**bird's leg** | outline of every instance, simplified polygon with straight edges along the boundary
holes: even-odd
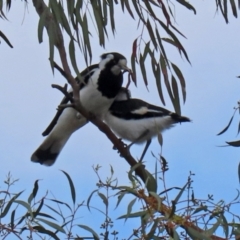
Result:
[[[141,140],[141,138],[145,137],[149,132],[148,128],[147,130],[146,130],[135,140],[130,144],[128,146],[129,150],[131,146],[136,143],[140,140]]]
[[[137,139],[127,146],[128,150],[130,151],[131,146],[136,143],[143,138],[149,133],[149,130],[148,129],[144,131]],[[141,159],[143,158],[146,152],[148,147],[151,142],[151,139],[150,142],[147,147],[147,143],[145,147],[147,149],[145,150],[144,148],[145,153],[144,151],[144,155],[143,153]]]
[[[147,141],[145,147],[142,154],[139,162],[143,162],[142,161],[147,151],[149,146],[151,143],[151,139],[150,139],[148,140]]]

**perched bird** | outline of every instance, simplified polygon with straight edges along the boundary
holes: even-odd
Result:
[[[107,124],[120,138],[125,139],[132,142],[129,147],[136,143],[141,143],[146,142],[146,145],[141,157],[140,160],[142,160],[151,142],[151,139],[159,133],[167,129],[172,127],[175,123],[188,122],[191,120],[189,118],[182,116],[161,107],[150,104],[142,100],[138,99],[130,98],[130,91],[123,87],[119,92],[113,103],[104,117],[104,120]]]
[[[100,63],[98,64],[92,65],[80,73],[82,80],[80,83],[80,100],[83,107],[101,119],[103,115],[106,111],[107,112],[121,88],[123,81],[123,70],[131,71],[127,66],[127,61],[124,56],[116,52],[101,54]],[[40,146],[31,156],[31,161],[50,166],[55,162],[60,152],[73,132],[85,125],[87,123],[87,119],[85,118],[73,108],[67,108],[63,109],[59,109],[54,118],[42,135],[44,136],[48,135]],[[60,104],[66,104],[69,100],[65,97]]]

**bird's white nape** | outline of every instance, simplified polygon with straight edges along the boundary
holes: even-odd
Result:
[[[105,58],[101,58],[101,60],[99,64],[99,69],[102,70],[104,69],[106,64],[113,59],[114,59],[114,55],[112,54],[108,54],[108,56],[107,54]]]

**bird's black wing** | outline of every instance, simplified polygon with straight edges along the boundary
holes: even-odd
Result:
[[[119,101],[115,101],[111,106],[109,110],[111,114],[117,117],[124,119],[141,119],[154,117],[161,116],[166,116],[170,115],[171,112],[166,109],[153,105],[150,104],[142,100],[138,99],[129,99],[127,100]]]
[[[179,114],[170,111],[164,108],[150,104],[142,100],[138,99],[127,99],[129,100],[118,101],[114,101],[109,110],[113,116],[115,116],[122,119],[128,120],[133,119],[137,120],[150,118],[155,117],[161,117],[170,116],[176,123],[179,122],[187,122],[191,121],[188,117],[177,115]]]
[[[98,64],[95,64],[88,67],[79,74],[83,77],[82,82],[76,77],[75,79],[80,85],[80,89],[82,89],[88,81],[91,76],[92,76],[93,72],[94,69],[98,68]],[[42,134],[43,136],[47,136],[52,130],[56,124],[58,120],[64,109],[65,108],[59,108],[52,121],[51,122]],[[64,97],[60,103],[59,105],[66,104],[70,101],[65,97]],[[71,91],[70,94],[72,95]]]

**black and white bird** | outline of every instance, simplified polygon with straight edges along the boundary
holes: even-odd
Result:
[[[146,142],[146,145],[141,157],[140,160],[142,160],[151,142],[151,139],[158,134],[158,133],[170,128],[176,123],[187,122],[191,121],[189,118],[182,116],[161,107],[153,105],[142,100],[138,99],[131,98],[131,94],[129,90],[123,87],[119,92],[119,93],[109,110],[104,116],[104,120],[111,129],[121,138],[132,142],[129,147],[136,143],[141,143]]]
[[[98,64],[92,65],[80,73],[83,81],[80,84],[80,100],[83,107],[98,117],[102,119],[103,115],[107,112],[121,88],[123,81],[123,70],[131,71],[127,66],[127,61],[124,56],[116,52],[101,54],[100,63]],[[43,142],[31,156],[31,161],[50,166],[55,162],[60,152],[73,132],[79,129],[87,123],[87,119],[85,118],[73,108],[67,108],[63,109],[59,109],[54,118],[42,135],[44,136],[48,135]],[[65,97],[60,104],[65,104],[69,101]]]

